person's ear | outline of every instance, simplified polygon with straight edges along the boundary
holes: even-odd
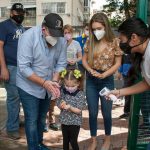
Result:
[[[131,41],[134,43],[136,43],[139,39],[138,35],[134,33],[131,35]]]
[[[49,34],[49,33],[46,28],[47,27],[43,26],[42,29],[43,34],[46,36],[50,35]]]

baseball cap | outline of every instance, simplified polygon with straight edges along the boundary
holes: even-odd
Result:
[[[14,3],[11,8],[11,10],[14,10],[18,12],[24,12],[24,8],[22,4],[20,3]]]
[[[52,36],[57,37],[63,37],[63,21],[61,17],[57,14],[53,13],[49,13],[51,14],[46,15],[43,21],[43,24],[48,27],[49,31],[50,32]]]

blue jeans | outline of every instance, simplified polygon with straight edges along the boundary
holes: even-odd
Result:
[[[99,92],[102,88],[107,87],[110,89],[114,89],[114,80],[113,76],[106,77],[105,79],[100,79],[92,76],[88,73],[87,72],[86,90],[87,101],[88,105],[89,115],[89,120],[90,130],[91,136],[96,136],[97,134],[97,119],[99,107],[99,97],[101,101],[101,109],[104,122],[105,131],[105,135],[109,135],[111,134],[112,120],[111,112],[112,110],[112,101],[104,99],[106,98],[104,97],[99,95]]]
[[[6,104],[7,102],[7,107],[8,117],[6,127],[8,132],[11,131],[18,131],[19,127],[19,120],[20,104],[20,100],[17,87],[16,86],[16,77],[17,67],[15,66],[7,66],[8,70],[9,70],[9,74],[10,76],[9,81],[5,82],[5,86],[7,93],[7,99]]]
[[[23,89],[18,88],[19,94],[20,95],[23,108],[25,117],[25,129],[27,140],[28,146],[28,150],[37,150],[38,148],[38,144],[42,143],[43,139],[43,133],[45,125],[46,117],[46,115],[49,109],[50,103],[50,98],[48,98],[47,93],[45,99],[40,99],[33,96],[29,94],[22,90]]]

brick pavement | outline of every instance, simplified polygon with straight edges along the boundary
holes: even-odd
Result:
[[[110,150],[121,150],[121,146],[122,148],[125,144],[126,146],[128,127],[128,121],[126,120],[119,120],[118,117],[119,116],[123,113],[123,107],[119,106],[113,106],[112,115],[113,120],[112,135],[111,142],[111,146]],[[24,132],[24,128],[21,128],[20,131],[21,135],[21,139],[20,139],[16,141],[10,139],[6,136],[5,132],[1,132],[0,135],[0,150],[26,150],[26,141]],[[88,112],[89,111],[85,110],[83,112],[83,124],[81,128],[78,140],[79,142],[80,150],[87,150],[88,147],[90,143],[90,135],[88,123]],[[44,140],[45,144],[49,146],[51,149],[52,150],[62,150],[62,138],[61,131],[55,131],[49,130],[49,132],[44,134]],[[102,118],[101,111],[99,111],[98,118],[98,129],[97,133],[98,133],[97,139],[98,141],[98,145],[97,150],[100,150],[100,148],[103,142],[104,134],[103,120]],[[7,115],[5,105],[5,99],[0,96],[0,125],[6,118],[5,116]],[[56,106],[55,109],[56,120],[58,120],[59,110]],[[21,118],[23,118],[23,114],[21,111]],[[0,93],[1,94],[2,94],[1,90]]]
[[[118,106],[120,107],[113,106],[112,114],[113,118],[112,136],[111,141],[111,146],[110,150],[119,150],[125,145],[126,145],[128,126],[128,121],[126,120],[119,120],[118,117],[121,113],[122,114],[123,107]],[[0,136],[0,150],[26,150],[26,142],[23,128],[20,129],[21,135],[21,139],[16,141],[8,139],[4,132]],[[87,150],[87,148],[90,143],[90,134],[88,124],[88,112],[89,111],[85,110],[83,112],[83,124],[80,131],[79,138],[79,142],[80,150]],[[55,131],[49,130],[49,132],[44,134],[44,140],[45,144],[49,146],[51,149],[52,150],[62,150],[62,138],[61,131]],[[98,145],[97,150],[99,150],[103,142],[104,135],[103,120],[101,115],[101,111],[99,111],[98,118],[98,135],[97,139],[98,141]],[[56,114],[56,118],[58,118],[59,111],[56,107],[55,109]]]

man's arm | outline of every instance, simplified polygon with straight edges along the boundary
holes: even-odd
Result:
[[[5,60],[3,46],[4,46],[4,42],[2,41],[0,41],[0,80],[6,80],[4,81],[9,80],[9,72],[6,65]]]
[[[52,93],[57,99],[60,95],[59,84],[55,82],[49,80],[45,80],[38,76],[34,73],[28,77],[29,80],[41,86],[50,92],[52,92]]]
[[[59,72],[55,72],[53,75],[53,77],[52,81],[59,82],[60,78],[60,76]]]
[[[58,89],[59,87],[58,83],[53,82],[49,80],[46,80],[38,76],[33,70],[31,66],[32,66],[34,60],[33,48],[33,42],[32,35],[25,35],[28,33],[24,33],[20,38],[18,44],[18,55],[17,53],[18,68],[21,75],[33,82],[44,88],[50,92],[57,97],[59,97],[60,93]]]

